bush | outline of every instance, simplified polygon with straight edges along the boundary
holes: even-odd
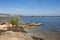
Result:
[[[10,22],[13,26],[14,25],[18,26],[18,19],[16,18],[11,18]]]

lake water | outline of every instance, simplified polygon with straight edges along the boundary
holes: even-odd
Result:
[[[44,17],[38,16],[32,17],[34,16],[30,17],[32,16],[24,16],[22,19],[23,22],[30,22],[30,21],[42,23],[44,25],[42,25],[38,27],[26,28],[25,29],[28,33],[28,35],[37,36],[35,37],[45,38],[48,40],[50,39],[47,39],[48,37],[52,40],[54,39],[55,40],[60,40],[60,17]],[[55,39],[55,38],[56,38],[57,39]]]
[[[40,16],[25,16],[23,17],[22,17],[20,21],[23,22],[30,22],[30,21],[42,23],[43,25],[36,27],[29,28],[25,28],[25,31],[27,31],[28,35],[37,37],[42,38],[48,40],[60,40],[60,17],[46,17],[42,16],[44,17]],[[5,19],[3,20],[8,20],[5,18],[0,18],[0,20]]]

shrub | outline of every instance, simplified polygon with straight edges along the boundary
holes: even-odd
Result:
[[[11,18],[10,21],[11,24],[14,25],[18,26],[18,19],[16,18]]]

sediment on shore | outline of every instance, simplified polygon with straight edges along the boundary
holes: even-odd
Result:
[[[32,37],[27,35],[27,34],[21,32],[17,32],[7,31],[3,33],[0,35],[0,40],[33,40]]]
[[[19,30],[16,28],[7,28],[10,30],[0,30],[0,40],[33,40],[33,38],[31,36],[27,35],[27,33],[22,29],[24,28],[20,28],[20,30]]]

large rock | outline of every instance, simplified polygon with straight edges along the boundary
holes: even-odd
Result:
[[[0,40],[33,40],[32,37],[26,34],[21,32],[16,32],[8,31],[4,33],[5,34],[0,35]]]

